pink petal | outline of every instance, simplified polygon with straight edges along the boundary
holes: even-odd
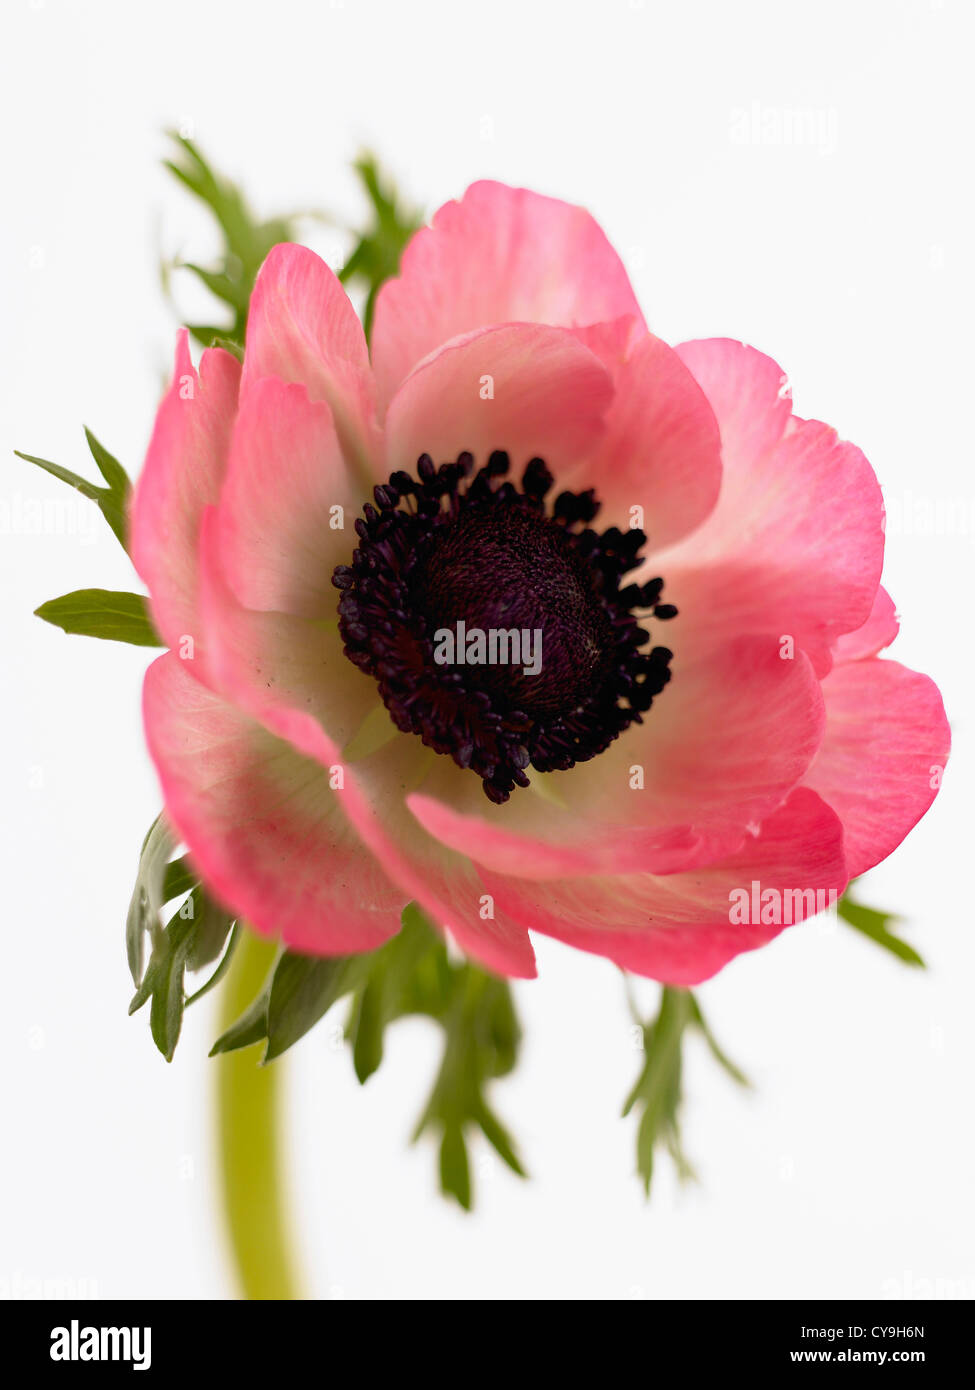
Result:
[[[259,272],[250,304],[242,393],[261,377],[276,376],[306,386],[311,399],[329,403],[342,446],[365,480],[375,481],[375,466],[381,449],[375,421],[375,391],[363,329],[351,302],[332,271],[314,252],[294,244],[279,244],[272,249]]]
[[[448,203],[435,214],[432,225],[417,232],[403,254],[400,276],[384,285],[377,300],[372,343],[372,355],[382,403],[388,402],[403,379],[420,360],[452,338],[489,325],[516,321],[575,327],[631,314],[643,327],[643,319],[621,261],[591,215],[582,208],[524,190],[486,181],[473,184],[461,200]]]
[[[478,331],[448,344],[422,364],[404,381],[389,407],[386,424],[388,468],[414,470],[419,456],[428,452],[437,463],[455,459],[460,451],[470,450],[479,466],[495,448],[509,451],[512,459],[512,476],[519,477],[532,456],[541,455],[556,476],[569,470],[578,460],[591,453],[603,429],[604,416],[614,393],[609,374],[598,359],[565,330],[537,325],[510,325]],[[481,398],[490,389],[492,397]]]
[[[498,973],[525,976],[535,974],[534,956],[527,932],[501,915],[482,917],[484,887],[470,859],[452,853],[425,834],[406,810],[403,794],[422,777],[430,756],[418,739],[390,730],[390,738],[376,751],[355,761],[339,753],[377,702],[375,685],[342,656],[341,641],[331,627],[280,613],[257,613],[240,607],[222,576],[215,529],[218,518],[211,513],[204,521],[202,540],[202,603],[213,678],[224,695],[271,734],[293,745],[295,751],[332,772],[341,767],[343,787],[333,796],[352,833],[378,858],[390,880],[399,886],[399,905],[416,899],[435,925],[450,932],[464,950]],[[303,949],[317,952],[315,928],[310,927]]]
[[[294,715],[280,739],[195,680],[174,652],[155,661],[145,676],[144,708],[147,742],[162,783],[167,815],[211,891],[263,935],[277,937],[296,949],[324,955],[370,950],[397,932],[404,898],[349,826],[340,805],[344,793],[330,790],[325,747],[309,716]]]
[[[891,661],[874,658],[838,664],[823,683],[827,721],[822,748],[803,781],[831,804],[843,823],[848,876],[857,877],[891,853],[928,809],[937,793],[950,747],[950,731],[939,690],[929,678]]]
[[[780,907],[792,901],[794,920],[804,920],[815,901],[801,896],[807,890],[821,894],[817,902],[827,906],[841,894],[847,882],[842,850],[842,830],[837,816],[816,795],[799,788],[739,850],[707,868],[663,878],[641,875],[536,884],[488,873],[484,878],[498,906],[530,929],[541,931],[578,948],[607,956],[621,967],[673,985],[690,986],[710,977],[736,955],[763,945],[783,930],[783,922],[731,924],[732,890],[744,889],[750,898],[752,882],[783,895],[793,889],[800,895],[794,900],[780,898]]]
[[[207,508],[201,528],[200,551],[200,606],[208,656],[208,675],[216,688],[273,731],[278,731],[274,710],[280,707],[313,715],[338,748],[349,742],[380,702],[376,683],[355,667],[345,656],[336,621],[320,622],[282,612],[244,609],[227,583],[221,556],[219,509]]]
[[[777,643],[769,639],[746,637],[693,657],[676,653],[673,678],[640,725],[630,727],[606,752],[566,773],[544,779],[563,807],[528,791],[516,793],[504,807],[489,806],[475,779],[440,759],[421,792],[408,798],[409,808],[425,828],[447,846],[498,872],[533,879],[571,878],[590,874],[645,872],[668,875],[715,859],[743,841],[748,825],[760,823],[782,803],[810,765],[823,737],[824,714],[821,688],[807,659],[800,653],[792,660],[781,660]],[[636,768],[643,770],[643,788],[632,786]]]
[[[571,487],[594,486],[602,505],[598,525],[638,526],[649,534],[649,549],[658,549],[680,539],[699,526],[715,506],[722,481],[721,446],[717,423],[706,397],[676,353],[659,339],[646,333],[614,375],[616,393],[608,419],[606,433],[595,458],[561,481]],[[630,509],[640,507],[640,516]]]
[[[816,421],[793,421],[794,427],[767,453],[753,456],[744,488],[742,478],[729,478],[728,455],[719,503],[702,527],[678,547],[652,560],[652,567],[665,577],[664,598],[677,605],[681,615],[671,628],[675,648],[690,634],[695,642],[723,640],[729,631],[763,632],[790,639],[796,648],[808,653],[820,677],[831,668],[833,642],[864,624],[875,598],[883,560],[883,506],[879,487],[870,465],[858,449],[838,439],[833,429]]]
[[[267,378],[252,382],[242,399],[219,505],[222,555],[230,582],[241,601],[250,608],[289,612],[309,617],[336,617],[338,595],[330,581],[335,565],[349,560],[357,542],[353,527],[364,500],[360,484],[347,470],[328,404],[310,400],[304,386]]]
[[[852,632],[840,636],[834,644],[834,659],[837,663],[859,660],[875,656],[894,641],[899,629],[894,603],[883,587],[879,587],[869,617],[861,627]]]
[[[755,349],[731,339],[706,339],[682,343],[674,349],[696,379],[710,403],[719,424],[725,469],[722,504],[748,503],[753,475],[785,433],[791,414],[791,396],[786,375],[775,362]]]
[[[186,636],[199,641],[197,610],[197,548],[200,519],[205,506],[216,501],[222,481],[236,409],[240,367],[234,356],[218,348],[203,352],[198,374],[190,358],[188,334],[184,328],[178,336],[173,383],[159,408],[144,468],[136,486],[131,507],[130,546],[133,563],[149,589],[151,612],[158,631],[170,647],[179,647]]]

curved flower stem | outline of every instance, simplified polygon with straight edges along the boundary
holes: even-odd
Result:
[[[286,1200],[280,1170],[279,1094],[280,1061],[265,1067],[259,1066],[259,1047],[254,1046],[216,1056],[219,1165],[224,1211],[239,1283],[245,1298],[253,1300],[290,1300],[299,1297],[292,1250],[287,1228]],[[275,945],[244,929],[222,995],[222,1028],[234,1023],[260,992],[276,953]]]

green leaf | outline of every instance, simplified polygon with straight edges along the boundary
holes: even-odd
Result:
[[[374,156],[367,152],[357,160],[354,166],[367,197],[372,215],[371,225],[361,234],[352,253],[338,274],[343,284],[358,284],[367,291],[363,319],[366,338],[370,338],[376,298],[383,284],[398,273],[402,253],[408,241],[423,223],[422,214],[416,209],[402,202],[390,180],[382,173]]]
[[[838,915],[852,927],[888,951],[902,961],[916,968],[926,968],[924,960],[913,947],[889,930],[888,924],[900,920],[896,915],[876,910],[852,901],[847,892],[840,900],[837,907]]]
[[[123,642],[142,646],[159,647],[163,645],[152,625],[145,598],[138,594],[98,589],[86,589],[72,592],[42,604],[35,612],[36,616],[63,629],[67,633]]]
[[[118,462],[99,442],[87,427],[85,433],[90,451],[108,487],[101,487],[53,462],[14,449],[16,456],[39,467],[61,481],[66,483],[97,504],[110,527],[125,550],[127,546],[127,506],[131,486],[124,470]]]
[[[444,1014],[448,1006],[451,975],[443,941],[431,929],[416,906],[411,904],[403,911],[401,931],[369,958],[369,969],[354,991],[353,1006],[345,1034],[352,1045],[354,1066],[359,1082],[364,1083],[378,1068],[383,1058],[385,1029],[393,1021],[408,1014],[424,1014],[437,1018]]]
[[[479,1128],[505,1163],[520,1177],[526,1174],[509,1135],[491,1110],[486,1097],[486,1086],[493,1079],[509,1073],[515,1064],[520,1034],[507,981],[496,978],[470,962],[449,966],[448,991],[440,1020],[445,1032],[443,1059],[430,1099],[415,1129],[414,1140],[428,1130],[441,1133],[440,1168],[442,1191],[453,1196],[468,1210],[472,1199],[466,1151],[467,1132]]]
[[[240,355],[244,343],[250,298],[258,270],[272,247],[278,243],[295,240],[297,235],[297,216],[287,216],[261,221],[252,212],[241,190],[231,181],[216,173],[194,142],[173,132],[168,132],[176,147],[175,158],[164,161],[164,165],[211,213],[222,236],[222,254],[214,266],[177,262],[173,268],[184,268],[197,277],[232,313],[231,321],[221,326],[206,324],[187,325],[194,338],[205,347],[217,344]],[[169,289],[168,267],[164,267],[164,288]]]
[[[267,1063],[277,1058],[308,1032],[324,1015],[339,998],[353,990],[367,968],[365,956],[325,958],[311,957],[282,949],[260,994],[237,1022],[219,1038],[211,1050],[211,1055],[235,1050],[266,1039],[267,1045],[261,1062]]]
[[[159,915],[163,906],[168,899],[165,895],[166,865],[175,843],[161,814],[153,823],[144,839],[140,855],[136,881],[130,901],[127,917],[126,934],[127,957],[134,984],[138,988],[142,980],[143,950],[144,936],[148,930],[157,940],[161,929]]]
[[[171,901],[191,890],[199,881],[198,876],[190,865],[187,857],[184,856],[167,864],[164,879],[165,902]]]
[[[748,1078],[727,1055],[718,1043],[704,1017],[696,997],[690,993],[691,1022],[701,1033],[713,1057],[731,1078],[743,1088],[751,1089],[751,1083]]]
[[[228,970],[241,935],[241,928],[239,923],[235,922],[233,926],[223,954],[216,968],[213,973],[203,986],[186,998],[185,1004],[187,1008],[211,991],[224,977]],[[189,969],[195,969],[192,957],[188,961]]]
[[[453,1195],[464,1210],[470,1211],[472,1204],[470,1169],[466,1142],[463,1130],[459,1123],[451,1122],[445,1126],[441,1140],[439,1165],[441,1189],[445,1195]]]
[[[352,990],[364,967],[363,957],[311,958],[285,951],[279,959],[272,978],[267,1010],[267,1046],[264,1061],[269,1062],[287,1050],[316,1024],[339,998]]]
[[[180,1032],[184,1005],[183,977],[193,926],[192,922],[182,920],[177,914],[167,926],[162,940],[153,950],[144,978],[129,1006],[130,1016],[151,999],[150,1018],[150,1030],[157,1047],[168,1062],[172,1060]]]
[[[641,1114],[637,1131],[637,1170],[643,1181],[646,1194],[650,1195],[657,1148],[664,1148],[670,1156],[682,1181],[695,1179],[695,1173],[683,1150],[681,1132],[683,1041],[689,1027],[700,1032],[715,1060],[740,1086],[749,1087],[749,1081],[721,1048],[710,1029],[694,994],[689,990],[663,986],[659,1010],[654,1020],[641,1024],[644,1058],[643,1067],[624,1104],[623,1115],[635,1111]],[[634,1017],[640,1022],[631,996],[630,1007]]]
[[[637,1134],[637,1168],[649,1196],[654,1168],[654,1151],[659,1144],[664,1144],[677,1162],[679,1172],[686,1177],[693,1173],[681,1147],[679,1114],[682,1100],[682,1037],[693,1014],[690,992],[665,985],[662,991],[659,1012],[653,1021],[643,1025],[644,1066],[624,1105],[624,1116],[635,1109],[642,1111]]]
[[[230,1028],[220,1035],[210,1050],[209,1057],[247,1047],[263,1041],[267,1036],[267,1009],[270,987],[268,982],[252,1003]]]
[[[444,1052],[432,1093],[414,1131],[414,1141],[429,1130],[439,1135],[441,1189],[468,1210],[472,1201],[467,1136],[479,1129],[501,1158],[518,1176],[526,1176],[512,1139],[488,1102],[487,1091],[490,1082],[511,1072],[516,1063],[521,1034],[508,981],[495,978],[471,962],[451,963],[444,940],[414,903],[404,909],[401,932],[365,960],[365,971],[356,986],[346,1031],[359,1081],[364,1083],[382,1063],[386,1027],[401,1017],[421,1015],[434,1020],[444,1031]]]
[[[208,982],[190,998],[186,997],[184,979],[186,970],[192,968],[194,956],[200,957],[200,939],[217,940],[216,955],[233,927],[233,918],[207,898],[198,884],[156,939],[145,975],[130,1004],[129,1013],[134,1013],[151,999],[150,1028],[153,1039],[167,1061],[171,1061],[179,1038],[184,1010],[187,1004],[202,996],[220,979],[227,966],[234,943],[232,938],[223,960]]]
[[[90,430],[85,426],[85,434],[89,449],[110,491],[121,498],[125,498],[131,490],[131,483],[125,470],[115,457],[109,453]]]

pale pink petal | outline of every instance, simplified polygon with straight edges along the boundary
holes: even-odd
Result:
[[[752,347],[731,339],[705,339],[685,342],[676,346],[675,350],[698,382],[712,406],[720,429],[724,465],[722,505],[749,504],[753,474],[783,436],[791,415],[791,395],[786,375],[778,364]]]
[[[721,483],[721,446],[717,423],[707,398],[677,354],[659,339],[646,333],[614,374],[615,394],[604,437],[594,458],[560,481],[572,489],[593,486],[602,505],[598,525],[635,526],[646,531],[650,542],[644,554],[679,540],[700,525],[715,506]]]
[[[200,607],[208,657],[208,673],[215,687],[232,698],[256,718],[275,727],[268,709],[278,705],[313,715],[338,747],[345,747],[373,711],[381,706],[377,684],[345,657],[336,619],[316,620],[277,611],[255,611],[241,606],[226,579],[221,558],[219,509],[208,508],[202,521],[200,545]]]
[[[327,770],[331,781],[340,771],[342,786],[333,795],[340,812],[400,889],[401,906],[413,898],[422,906],[436,926],[451,933],[464,950],[498,973],[523,976],[535,974],[534,955],[526,932],[501,914],[484,916],[482,881],[470,859],[451,852],[427,835],[405,809],[405,795],[421,780],[430,756],[418,738],[391,729],[379,748],[358,759],[341,752],[377,701],[375,685],[342,656],[340,641],[330,627],[288,615],[247,611],[238,604],[222,576],[212,514],[204,521],[202,547],[202,603],[210,645],[212,674],[222,693],[266,729]],[[304,949],[316,952],[314,932],[309,933]]]
[[[426,452],[438,463],[455,459],[460,451],[469,450],[481,466],[494,449],[508,450],[512,459],[512,475],[519,477],[532,456],[541,456],[557,478],[590,454],[601,434],[613,391],[610,375],[597,358],[568,331],[536,325],[509,325],[479,331],[448,344],[418,367],[400,387],[389,408],[386,425],[388,469],[414,470],[419,456]]]
[[[820,677],[831,668],[833,642],[866,622],[879,584],[883,553],[883,504],[877,480],[862,453],[825,425],[792,417],[789,381],[775,362],[741,343],[719,339],[681,344],[676,350],[702,387],[715,413],[721,434],[723,469],[719,502],[700,529],[649,563],[666,578],[664,597],[682,611],[672,631],[675,645],[692,629],[695,641],[722,641],[729,631],[762,631],[788,639],[808,653]]]
[[[296,949],[326,956],[373,949],[397,931],[404,898],[360,840],[339,806],[344,792],[331,789],[325,748],[309,716],[294,715],[278,737],[196,681],[174,652],[156,660],[147,673],[143,703],[148,744],[161,780],[168,818],[213,894],[261,934],[276,937]]]
[[[834,644],[834,659],[837,663],[859,660],[875,656],[894,641],[900,628],[893,601],[884,588],[879,586],[869,618],[861,627],[852,632],[840,636]]]
[[[607,956],[621,967],[673,985],[690,986],[710,977],[737,954],[759,947],[782,931],[786,916],[797,922],[836,901],[847,883],[842,848],[842,830],[836,814],[808,789],[799,789],[734,853],[707,868],[659,879],[648,875],[592,878],[564,883],[529,883],[487,872],[484,879],[498,906],[529,929],[541,931],[578,948]],[[777,899],[766,899],[768,916],[779,916],[777,921],[732,923],[733,890],[746,890],[751,920],[752,883],[757,884],[760,904],[762,890],[774,889]]]
[[[200,520],[204,507],[216,501],[223,478],[237,403],[240,368],[235,358],[221,348],[204,351],[198,374],[190,358],[188,334],[184,328],[178,336],[173,382],[159,408],[146,460],[132,498],[129,546],[134,566],[150,590],[150,607],[155,625],[168,645],[179,648],[187,637],[199,644],[197,612],[197,549]]]
[[[488,181],[473,184],[460,201],[449,202],[435,214],[431,226],[420,230],[405,249],[399,277],[386,283],[377,299],[371,350],[382,403],[388,402],[403,379],[419,361],[453,337],[487,326],[516,321],[575,327],[630,315],[643,327],[643,319],[621,261],[591,215],[582,208],[520,189]]]
[[[307,617],[336,617],[338,596],[330,580],[336,564],[348,562],[357,543],[353,525],[364,501],[362,490],[346,469],[329,406],[323,401],[311,401],[304,386],[267,378],[254,382],[242,396],[219,507],[222,556],[230,584],[246,607],[295,613]]]
[[[803,653],[784,661],[772,639],[745,637],[685,659],[676,652],[672,679],[639,726],[632,726],[603,754],[570,770],[543,778],[550,796],[518,791],[505,806],[491,806],[475,779],[439,758],[423,787],[407,803],[421,824],[444,844],[497,871],[535,879],[571,878],[581,875],[643,871],[666,875],[714,860],[741,842],[749,825],[759,824],[784,801],[811,763],[823,737],[824,715],[820,685]]]
[[[362,325],[343,287],[323,260],[305,247],[285,243],[273,247],[258,275],[250,305],[242,389],[242,395],[261,377],[275,376],[306,387],[312,400],[328,402],[333,414],[339,439],[350,461],[367,481],[376,481],[374,472],[380,452],[374,384]]]
[[[950,746],[950,731],[939,690],[928,677],[910,670],[893,661],[874,658],[838,664],[822,684],[826,705],[826,731],[821,750],[803,781],[831,804],[843,823],[848,876],[856,877],[891,853],[929,808],[940,785]]]
[[[671,629],[675,649],[684,641],[723,641],[730,631],[771,633],[807,653],[820,677],[831,668],[833,642],[865,623],[875,597],[883,562],[883,508],[879,486],[868,462],[856,447],[839,440],[833,429],[816,421],[800,421],[750,469],[750,490],[726,502],[723,482],[718,505],[701,528],[679,546],[650,562],[665,579],[664,598],[677,606],[680,614]]]

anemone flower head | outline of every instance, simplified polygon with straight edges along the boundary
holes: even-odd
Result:
[[[649,331],[619,258],[587,211],[526,191],[484,181],[441,209],[407,246],[399,276],[378,294],[370,354],[357,314],[331,270],[308,249],[282,244],[270,253],[253,292],[243,364],[216,347],[194,369],[184,333],[132,506],[132,550],[168,651],[147,672],[145,724],[169,819],[210,890],[257,930],[313,955],[368,951],[395,933],[410,899],[487,968],[516,977],[536,973],[529,931],[545,933],[667,983],[693,984],[809,913],[896,847],[933,800],[950,743],[942,702],[931,680],[877,655],[897,634],[893,604],[880,586],[885,522],[879,485],[864,455],[827,425],[795,416],[783,370],[756,349],[722,338],[668,346]],[[734,912],[736,895],[755,886],[784,900],[787,911]]]

